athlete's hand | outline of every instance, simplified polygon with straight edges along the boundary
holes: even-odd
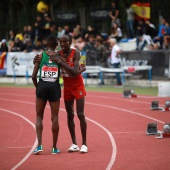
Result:
[[[34,57],[33,62],[34,65],[36,62],[40,62],[41,58],[42,57],[38,54]]]
[[[78,74],[80,74],[85,71],[86,71],[86,67],[80,67],[78,71]]]
[[[59,55],[57,54],[53,55],[50,55],[50,60],[55,61],[53,62],[58,63],[61,59]]]

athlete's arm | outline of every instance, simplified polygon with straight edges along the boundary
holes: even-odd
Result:
[[[32,80],[35,87],[37,87],[37,76],[39,68],[39,62],[35,62],[35,63],[32,75]]]
[[[74,56],[75,59],[74,64],[74,68],[71,67],[67,65],[67,63],[63,61],[63,57],[57,56],[55,54],[55,58],[54,56],[50,58],[53,60],[53,61],[58,63],[68,72],[73,76],[77,75],[78,74],[79,74],[84,71],[83,67],[80,71],[79,68],[80,53],[80,52],[76,50]]]
[[[34,58],[33,60],[33,64],[37,63],[35,62],[40,62],[42,57],[42,52],[41,54],[37,54]]]

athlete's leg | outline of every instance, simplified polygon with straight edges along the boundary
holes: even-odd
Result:
[[[67,114],[67,121],[69,130],[73,144],[76,144],[77,145],[76,137],[75,133],[75,129],[74,116],[74,100],[70,101],[65,101],[65,106]]]
[[[86,137],[87,125],[84,113],[84,107],[85,101],[85,97],[82,98],[77,100],[76,101],[76,108],[78,117],[80,121],[80,124],[82,136],[82,145],[87,145],[86,142]]]
[[[60,98],[59,100],[54,102],[50,102],[51,112],[52,127],[53,139],[53,146],[51,147],[56,148],[57,140],[58,140],[59,128],[58,116],[60,104]]]
[[[36,120],[36,130],[38,141],[38,146],[42,145],[42,135],[43,125],[43,121],[44,109],[46,105],[46,101],[45,101],[41,99],[36,97],[36,115],[37,113],[36,117],[37,115]]]

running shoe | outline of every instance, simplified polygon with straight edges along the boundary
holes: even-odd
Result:
[[[52,148],[52,150],[51,154],[56,154],[60,153],[60,150],[56,148]]]
[[[88,151],[88,149],[86,145],[82,145],[80,151],[82,153],[87,153]]]
[[[41,145],[39,146],[37,146],[37,147],[33,152],[34,155],[36,155],[43,151],[43,146]]]
[[[77,145],[73,144],[72,144],[70,148],[69,147],[68,152],[74,152],[79,151],[79,147]]]

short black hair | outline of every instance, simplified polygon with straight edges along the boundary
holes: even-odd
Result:
[[[53,35],[49,35],[47,38],[47,43],[53,45],[58,45],[57,40],[57,38]]]

